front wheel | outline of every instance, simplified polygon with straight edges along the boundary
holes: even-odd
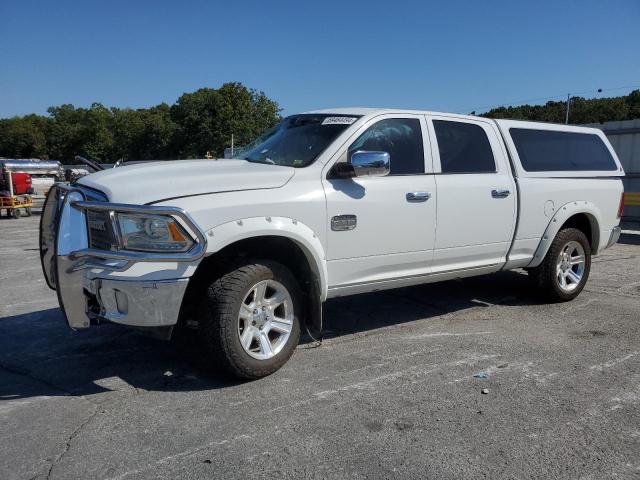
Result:
[[[591,262],[591,249],[587,238],[583,232],[574,228],[566,228],[559,231],[540,266],[529,270],[529,274],[534,283],[541,289],[550,300],[557,301],[567,301],[576,298],[584,287],[589,277]]]
[[[200,310],[199,327],[202,333],[203,346],[208,358],[233,376],[249,379],[255,379],[269,375],[283,366],[293,353],[299,341],[300,333],[301,292],[295,278],[287,268],[278,263],[267,260],[256,260],[240,264],[216,280],[210,285]]]

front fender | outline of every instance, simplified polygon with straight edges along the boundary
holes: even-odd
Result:
[[[239,219],[219,225],[210,229],[205,232],[208,241],[206,254],[213,254],[234,243],[245,239],[263,236],[279,236],[288,238],[297,243],[304,253],[312,269],[319,280],[320,301],[326,300],[328,290],[326,256],[322,245],[318,237],[312,229],[298,220],[285,217],[253,217],[249,218]]]
[[[600,211],[593,202],[586,201],[571,201],[559,208],[551,219],[544,233],[536,251],[533,259],[527,268],[537,267],[541,264],[558,232],[568,219],[577,214],[586,214],[591,224],[592,238],[590,239],[593,246],[593,253],[597,254],[600,242],[600,225],[602,224]]]

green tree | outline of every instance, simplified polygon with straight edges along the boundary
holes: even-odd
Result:
[[[141,115],[143,128],[140,135],[131,151],[133,158],[144,159],[167,159],[176,157],[173,147],[173,141],[177,127],[170,115],[170,106],[165,103],[151,108],[139,111]]]
[[[176,128],[175,124],[171,118],[169,105],[164,103],[148,109],[123,109],[111,108],[112,118],[112,131],[114,139],[114,144],[111,158],[129,160],[165,159],[175,156],[172,147],[173,138]]]
[[[49,118],[32,114],[22,117],[16,117],[0,120],[0,156],[19,158],[48,158],[49,149],[47,142],[49,131],[52,123]]]
[[[48,111],[53,121],[51,131],[50,141],[51,157],[70,163],[76,154],[83,155],[100,162],[111,162],[114,149],[113,126],[113,119],[111,111],[98,103],[94,103],[89,109],[81,108],[76,108],[72,105],[66,104],[59,107],[50,107]]]
[[[173,106],[164,103],[148,108],[139,109],[121,108],[108,108],[99,103],[94,103],[88,108],[77,108],[70,104],[49,107],[48,116],[30,115],[0,120],[0,157],[31,157],[56,159],[66,163],[74,163],[74,155],[82,155],[99,162],[113,162],[117,160],[159,159],[203,157],[208,150],[221,156],[233,133],[237,145],[246,144],[280,120],[278,104],[263,93],[247,88],[239,83],[226,83],[218,89],[204,88],[192,93],[184,93]]]
[[[175,144],[178,155],[183,158],[202,157],[208,150],[222,156],[224,148],[230,145],[231,135],[233,134],[236,145],[246,144],[266,129],[276,124],[280,119],[278,104],[266,97],[264,93],[248,89],[239,83],[227,83],[218,89],[204,88],[192,93],[183,94],[171,109],[171,116],[177,127],[175,138]]]
[[[587,99],[580,97],[572,97],[570,105],[570,124],[602,123],[609,121],[640,118],[640,90],[635,90],[626,96],[605,98]],[[492,109],[481,115],[490,118],[506,118],[547,122],[564,123],[566,114],[566,102],[550,101],[543,105],[524,105],[512,107],[501,107]]]

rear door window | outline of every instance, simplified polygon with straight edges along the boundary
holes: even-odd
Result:
[[[617,166],[610,152],[600,137],[594,134],[546,130],[515,128],[510,128],[509,131],[514,143],[523,168],[529,172],[554,171],[617,171]]]
[[[441,169],[442,173],[496,173],[495,161],[489,140],[485,131],[482,127],[476,124],[456,121],[433,120],[434,127],[440,156]]]

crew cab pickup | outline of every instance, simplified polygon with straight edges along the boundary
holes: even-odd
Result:
[[[50,190],[41,219],[41,258],[46,281],[55,290],[69,326],[79,330],[104,321],[142,328],[168,337],[177,325],[197,329],[207,359],[234,375],[255,379],[273,373],[287,361],[298,344],[301,330],[322,331],[322,304],[329,298],[516,269],[526,269],[533,282],[551,301],[568,301],[580,294],[589,276],[592,256],[615,243],[619,237],[624,173],[614,150],[599,129],[418,111],[358,108],[316,111],[288,117],[227,160],[187,160],[123,166],[94,173],[69,184],[60,183]]]

